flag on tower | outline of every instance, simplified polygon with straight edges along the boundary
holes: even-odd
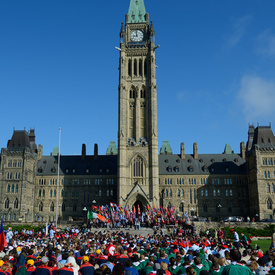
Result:
[[[1,216],[1,220],[0,233],[0,251],[3,251],[5,247],[9,246],[8,245],[6,240],[5,233],[3,229],[3,221]]]

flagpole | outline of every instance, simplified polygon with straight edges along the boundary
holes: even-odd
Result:
[[[57,186],[56,203],[56,229],[57,227],[58,220],[59,200],[59,182],[60,166],[60,151],[61,135],[61,127],[59,127],[59,137],[58,154],[58,159],[57,176]]]

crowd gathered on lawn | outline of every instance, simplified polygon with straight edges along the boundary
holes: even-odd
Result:
[[[153,234],[137,234],[130,231],[106,228],[99,228],[75,227],[63,229],[57,229],[53,223],[36,233],[32,230],[24,230],[18,232],[9,227],[1,238],[0,249],[0,275],[124,275],[208,275],[234,275],[257,274],[261,275],[268,274],[275,274],[275,248],[271,240],[270,250],[262,251],[259,247],[253,248],[250,243],[250,239],[242,233],[240,235],[232,228],[230,239],[227,239],[222,229],[218,228],[213,232],[209,230],[197,232],[186,222],[165,233],[161,228],[155,228]],[[144,228],[141,232],[147,232]]]

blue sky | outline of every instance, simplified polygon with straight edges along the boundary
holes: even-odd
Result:
[[[58,143],[58,128],[62,127],[61,146],[61,154],[80,154],[82,143],[86,143],[88,155],[93,153],[94,143],[99,143],[99,154],[105,154],[110,140],[117,140],[118,116],[118,63],[119,53],[113,48],[119,45],[119,33],[121,24],[128,10],[130,0],[104,1],[80,0],[0,0],[0,76],[1,108],[0,125],[1,129],[0,146],[5,148],[8,139],[12,137],[13,127],[17,130],[35,128],[37,144],[42,144],[45,156],[49,154]],[[161,45],[156,53],[158,94],[158,116],[159,148],[164,140],[169,140],[174,153],[179,153],[180,143],[184,141],[187,154],[192,152],[193,142],[197,142],[199,153],[223,153],[225,144],[229,143],[234,151],[238,154],[240,141],[247,141],[248,123],[264,125],[274,124],[275,107],[275,0],[213,0],[179,1],[145,0],[146,9],[154,23],[156,34],[156,43]]]

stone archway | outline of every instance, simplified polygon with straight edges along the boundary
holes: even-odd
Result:
[[[136,209],[136,213],[138,213],[138,205],[140,208],[141,213],[147,209],[143,208],[147,206],[147,204],[151,205],[150,204],[146,198],[141,194],[139,193],[135,193],[137,194],[133,194],[128,200],[126,205],[130,206],[128,207],[133,207],[133,205]]]

